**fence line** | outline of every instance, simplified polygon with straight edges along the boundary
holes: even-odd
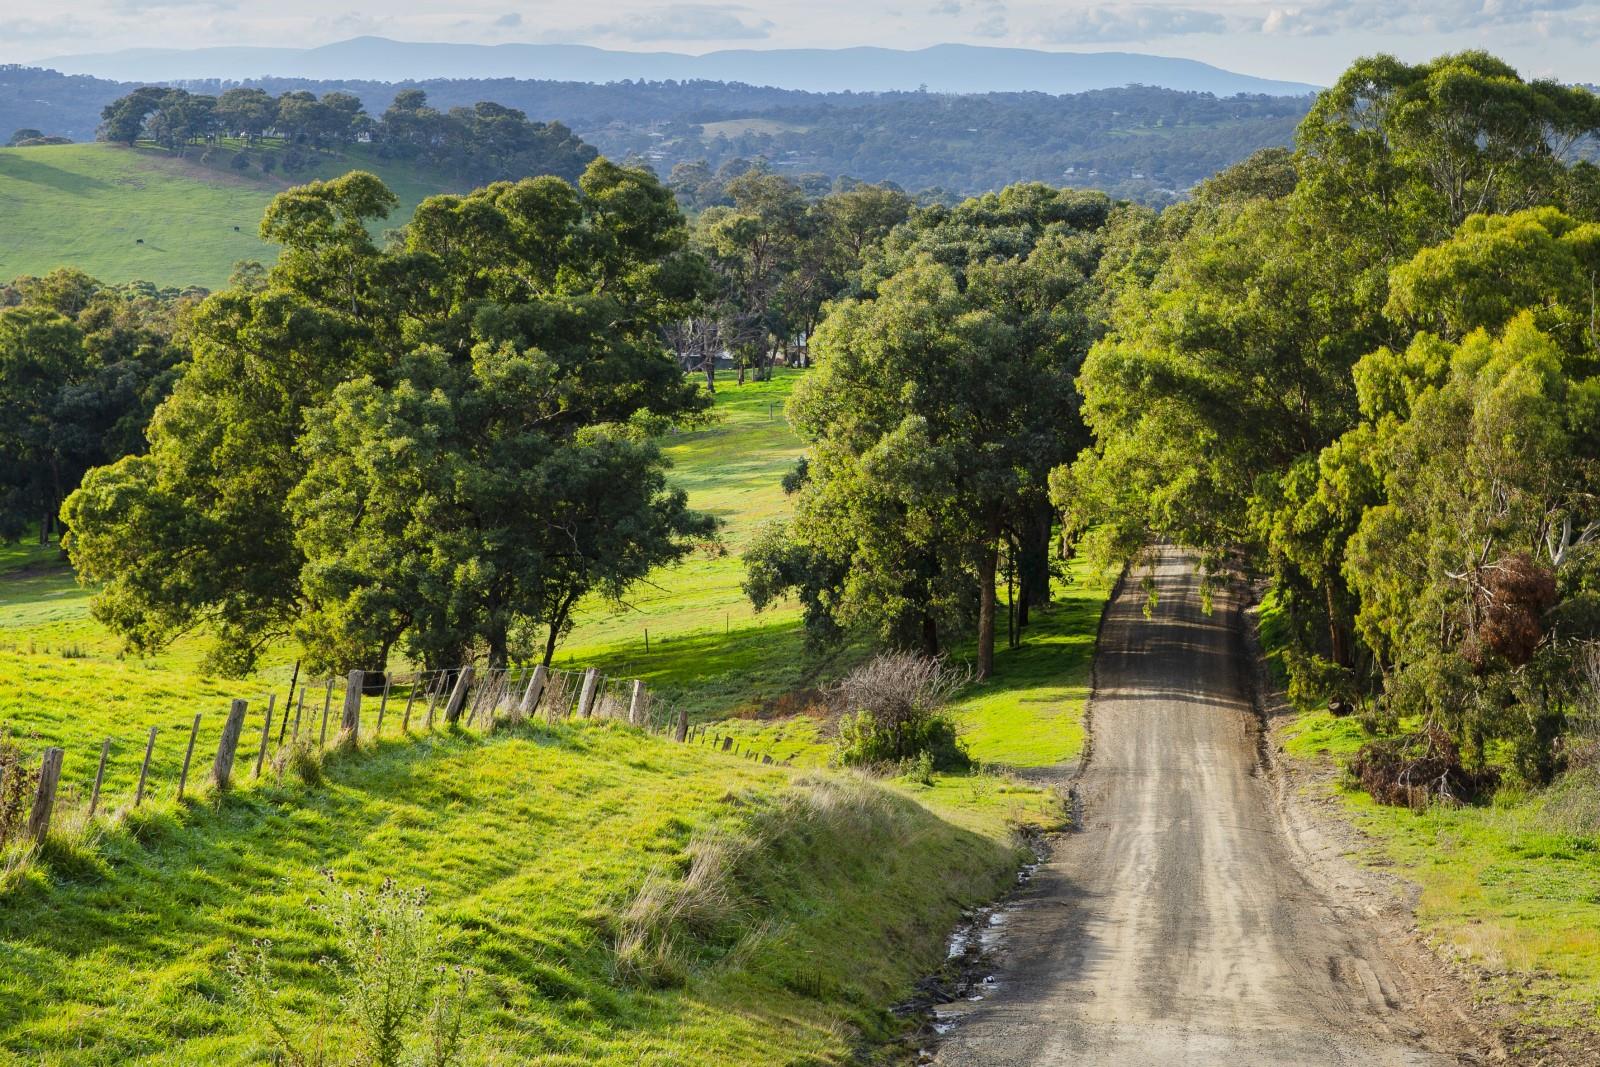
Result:
[[[489,733],[505,724],[540,718],[552,725],[568,719],[611,719],[681,743],[707,743],[703,726],[691,732],[686,708],[672,708],[639,680],[605,676],[596,667],[585,670],[523,666],[481,669],[468,666],[408,672],[350,672],[345,676],[293,680],[279,713],[276,691],[254,700],[233,699],[224,718],[206,779],[214,788],[227,789],[239,779],[234,767],[242,749],[253,741],[256,750],[243,754],[255,780],[270,766],[282,773],[281,757],[303,743],[324,751],[329,748],[328,728],[336,697],[341,714],[333,746],[382,739],[389,703],[405,699],[397,737],[411,736],[413,714],[424,714],[423,732],[434,732],[437,709],[445,725]],[[25,829],[34,842],[42,842],[63,806],[57,792],[70,801],[76,793],[60,786],[65,750],[54,746],[45,750],[39,764],[17,763],[8,773],[24,775],[34,794]],[[141,807],[160,777],[152,774],[161,729],[150,726],[129,807]],[[120,745],[108,736],[101,744],[86,814],[91,819],[102,806],[108,767],[114,767]],[[174,797],[183,800],[206,715],[197,712],[189,726]],[[310,692],[315,713],[305,742],[300,738]],[[253,708],[263,708],[259,725],[246,730]],[[723,744],[720,749],[755,760],[757,755]],[[362,713],[377,703],[369,732]],[[0,824],[0,845],[5,845],[4,824]],[[777,763],[767,754],[759,762]]]

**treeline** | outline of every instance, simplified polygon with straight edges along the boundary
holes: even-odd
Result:
[[[610,158],[637,160],[666,175],[678,164],[705,160],[714,170],[735,159],[749,159],[781,170],[844,175],[874,183],[891,182],[909,190],[942,192],[960,198],[1025,180],[1101,188],[1118,196],[1164,205],[1196,182],[1263,147],[1288,144],[1310,101],[1306,98],[1255,96],[1228,97],[1137,86],[1058,96],[1042,93],[937,94],[924,92],[817,93],[713,82],[629,82],[606,85],[516,80],[431,80],[394,86],[355,81],[332,83],[265,78],[248,84],[279,92],[295,89],[350,92],[375,102],[417,87],[446,107],[488,97],[533,114],[560,116]],[[184,83],[194,89],[213,83]]]
[[[77,271],[63,268],[44,277],[25,278],[0,287],[0,541],[13,541],[33,530],[43,543],[54,533],[60,505],[89,469],[144,449],[145,427],[177,378],[186,353],[181,338],[183,321],[205,294],[197,291],[158,290],[142,283],[108,287]]]
[[[369,142],[382,157],[414,160],[473,184],[546,173],[574,181],[598,154],[561,123],[530,122],[522,111],[485,101],[441,112],[429,106],[424,92],[415,89],[398,93],[379,119],[368,115],[358,97],[338,90],[318,96],[305,90],[291,90],[275,97],[258,88],[233,88],[213,96],[170,87],[143,86],[105,106],[98,137],[130,145],[147,140],[183,156],[189,147],[232,139],[249,146],[271,138],[286,145],[281,166],[291,173],[310,162],[306,153]]]
[[[1483,52],[1413,66],[1385,57],[1360,61],[1316,101],[1290,152],[1266,153],[1209,181],[1193,202],[1157,215],[1132,211],[1113,230],[1107,253],[1105,335],[1090,352],[1079,379],[1092,448],[1051,480],[1069,526],[1115,557],[1134,555],[1155,536],[1202,548],[1218,573],[1236,557],[1271,578],[1271,608],[1284,627],[1293,696],[1359,715],[1376,738],[1355,764],[1374,795],[1398,801],[1469,796],[1492,783],[1497,765],[1528,783],[1543,783],[1595,744],[1600,655],[1600,313],[1600,170],[1574,157],[1600,130],[1600,99],[1588,90],[1528,81]]]
[[[259,89],[274,99],[306,92],[320,100],[336,93],[359,99],[377,116],[401,94],[419,89],[445,115],[489,99],[528,115],[557,118],[608,157],[639,162],[666,176],[676,165],[704,160],[714,171],[738,159],[763,162],[780,172],[843,175],[954,200],[1027,180],[1094,188],[1156,205],[1168,203],[1196,182],[1266,146],[1287,145],[1310,99],[1257,96],[1218,97],[1139,86],[1060,96],[1046,94],[816,93],[719,82],[623,82],[603,85],[514,79],[436,80],[402,83],[265,78],[240,82],[192,81],[173,83],[194,95],[219,98],[236,89]],[[0,136],[19,127],[82,138],[91,136],[102,107],[137,87],[25,68],[0,68]]]
[[[62,136],[76,141],[93,138],[101,110],[109,102],[133,88],[118,82],[82,75],[66,75],[56,71],[14,64],[0,64],[0,137],[19,129],[40,130],[44,136]]]
[[[1265,575],[1295,698],[1359,716],[1373,738],[1353,768],[1379,799],[1408,803],[1473,797],[1507,774],[1533,785],[1600,755],[1600,169],[1580,157],[1600,129],[1600,99],[1587,90],[1527,80],[1485,53],[1468,53],[1414,66],[1385,57],[1361,61],[1315,103],[1290,149],[1267,150],[1203,183],[1192,201],[1161,212],[1046,186],[1018,186],[950,208],[922,208],[870,252],[849,297],[831,305],[812,338],[817,369],[799,386],[789,413],[809,448],[793,478],[794,516],[750,548],[748,591],[757,605],[797,594],[817,642],[869,627],[885,643],[937,653],[975,631],[980,675],[992,670],[1001,584],[1011,589],[1015,627],[1048,595],[1053,511],[1065,544],[1107,561],[1136,559],[1163,538],[1200,549],[1212,581],[1239,568]]]
[[[714,390],[717,361],[731,359],[743,384],[747,371],[763,379],[780,359],[804,366],[808,361],[809,340],[827,304],[858,285],[857,274],[872,248],[912,213],[913,199],[892,186],[797,181],[747,162],[739,170],[712,175],[702,167],[676,168],[670,185],[680,200],[703,205],[691,225],[691,244],[710,269],[711,284],[686,317],[669,325],[665,338],[685,369],[703,371],[708,388]]]

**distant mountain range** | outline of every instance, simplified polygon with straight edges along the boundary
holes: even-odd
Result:
[[[1071,53],[948,44],[912,51],[885,48],[725,50],[698,56],[667,52],[627,52],[577,45],[547,44],[470,45],[395,41],[377,37],[362,37],[314,48],[219,47],[194,49],[136,49],[105,53],[60,56],[39,61],[38,66],[125,82],[165,82],[202,79],[237,80],[276,77],[334,80],[404,81],[439,78],[510,78],[599,83],[629,80],[708,80],[821,92],[881,92],[922,88],[941,93],[1032,92],[1065,94],[1137,84],[1227,96],[1243,93],[1294,97],[1314,92],[1317,86],[1242,75],[1193,60],[1120,52]]]

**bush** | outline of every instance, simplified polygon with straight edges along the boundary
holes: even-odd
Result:
[[[31,798],[37,784],[37,770],[30,766],[20,747],[5,736],[0,735],[0,848],[22,835],[31,804]]]
[[[287,771],[292,774],[308,787],[320,786],[324,780],[323,769],[324,755],[309,736],[295,740],[275,754],[272,761],[273,768],[280,780]]]
[[[243,171],[248,169],[250,165],[250,160],[247,154],[243,150],[235,153],[230,161],[230,167],[237,171]]]
[[[320,960],[318,964],[333,974],[340,990],[339,1002],[346,1021],[354,1031],[353,1056],[346,1058],[330,1053],[322,1025],[312,1027],[309,1039],[300,1035],[304,1029],[285,1016],[281,997],[271,981],[271,941],[255,940],[249,952],[235,947],[228,956],[227,969],[236,996],[250,1015],[263,1021],[270,1032],[278,1059],[296,1067],[323,1067],[340,1061],[372,1067],[396,1067],[405,1062],[433,1067],[455,1067],[464,1061],[466,1042],[466,1007],[473,975],[467,969],[438,967],[439,939],[427,909],[426,891],[404,889],[387,879],[375,893],[339,889],[329,875],[323,903],[317,906],[333,922],[340,958]]]
[[[955,721],[945,709],[952,695],[969,681],[969,672],[952,670],[941,660],[910,653],[892,653],[878,656],[846,676],[836,691],[846,712],[839,725],[838,760],[846,766],[894,766],[927,755],[936,770],[964,770],[972,763],[959,737]]]
[[[1469,802],[1493,790],[1498,781],[1498,773],[1489,768],[1473,771],[1463,767],[1459,747],[1442,727],[1431,725],[1420,732],[1368,742],[1356,753],[1349,771],[1378,803],[1421,809],[1435,801],[1451,804]]]

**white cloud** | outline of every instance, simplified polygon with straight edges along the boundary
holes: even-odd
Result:
[[[1501,28],[1530,30],[1542,33],[1570,31],[1582,33],[1595,27],[1597,5],[1590,0],[1322,0],[1314,4],[1269,9],[1259,27],[1266,34],[1311,36],[1351,32],[1383,32],[1439,35]]]
[[[630,41],[710,41],[763,39],[770,36],[775,24],[769,19],[749,16],[749,8],[737,5],[674,3],[637,11],[610,22],[589,27],[588,32]]]
[[[1157,5],[1126,5],[1116,4],[1063,11],[1040,22],[1036,30],[1038,37],[1045,42],[1061,44],[1104,43],[1135,43],[1153,38],[1222,33],[1229,28],[1229,20],[1219,12],[1200,8]]]

